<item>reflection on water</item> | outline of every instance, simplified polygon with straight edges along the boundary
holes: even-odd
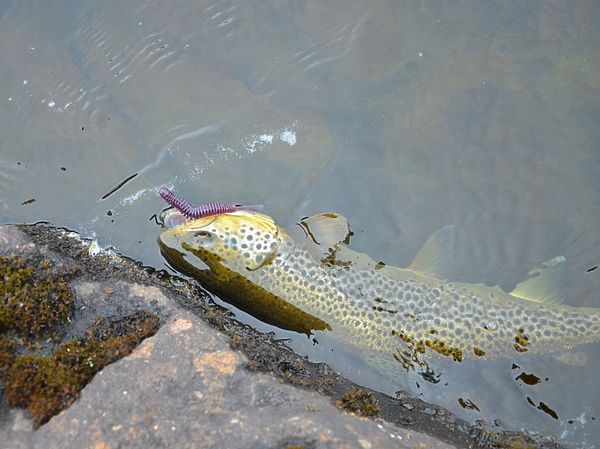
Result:
[[[587,271],[598,264],[600,204],[600,54],[598,50],[600,8],[594,0],[450,2],[337,1],[297,3],[181,0],[167,3],[150,0],[87,2],[25,0],[18,2],[0,1],[0,217],[3,222],[47,221],[73,228],[149,265],[164,266],[154,242],[157,230],[148,218],[164,206],[155,191],[162,185],[173,187],[192,202],[216,200],[250,204],[261,203],[281,223],[292,223],[302,216],[333,210],[343,213],[354,226],[353,247],[391,265],[406,266],[432,232],[452,223],[457,228],[455,281],[497,284],[509,292],[531,268],[557,256],[566,256],[568,304],[599,307],[600,270]],[[600,369],[598,346],[583,347],[586,363],[531,356],[472,365],[454,362],[437,368],[434,383],[421,378],[410,380],[412,389],[470,419],[499,420],[511,428],[527,427],[590,446],[600,438],[596,378]],[[297,349],[327,360],[365,383],[390,391],[392,386],[377,378],[353,356],[327,350],[322,337],[316,345],[290,334]],[[136,173],[111,195],[101,198]]]

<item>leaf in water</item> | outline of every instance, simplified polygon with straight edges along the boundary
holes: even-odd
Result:
[[[516,380],[520,380],[524,383],[528,385],[534,385],[540,382],[541,380],[540,378],[533,374],[521,373],[514,379]]]
[[[467,399],[459,398],[458,401],[461,406],[465,409],[475,410],[480,411],[479,407],[469,399]]]

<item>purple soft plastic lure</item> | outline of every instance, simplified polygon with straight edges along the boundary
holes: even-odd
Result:
[[[159,191],[160,196],[171,206],[175,208],[183,215],[189,219],[196,219],[208,216],[215,215],[243,210],[258,211],[262,209],[263,205],[244,205],[215,202],[197,205],[193,205],[174,192],[166,188],[161,188]]]

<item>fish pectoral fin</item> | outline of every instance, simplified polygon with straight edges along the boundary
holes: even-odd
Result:
[[[322,213],[315,215],[306,217],[286,231],[296,241],[304,244],[305,249],[317,260],[321,260],[325,256],[340,243],[348,244],[352,233],[348,221],[342,216],[336,213]]]
[[[453,225],[449,225],[440,229],[432,234],[425,244],[417,254],[408,269],[422,274],[436,277],[440,279],[447,279],[451,278],[455,271],[453,258],[455,242],[455,231]]]
[[[510,293],[513,296],[540,303],[553,304],[559,304],[565,302],[565,297],[564,280],[565,276],[566,260],[562,255],[549,260],[543,263],[544,268],[531,270],[529,273],[531,277],[518,284]]]

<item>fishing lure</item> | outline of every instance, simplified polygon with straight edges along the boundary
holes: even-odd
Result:
[[[197,205],[192,204],[174,192],[166,188],[161,188],[159,191],[160,196],[171,206],[175,208],[188,219],[196,219],[204,217],[243,210],[256,211],[262,210],[263,205],[245,205],[217,202],[213,202]]]

